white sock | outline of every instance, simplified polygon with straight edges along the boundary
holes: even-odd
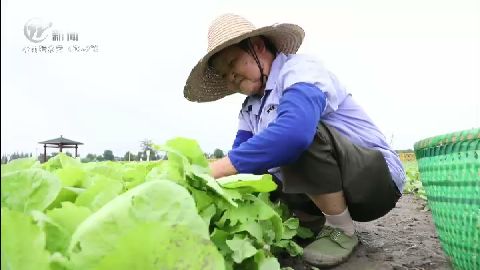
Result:
[[[336,215],[328,215],[324,213],[326,220],[325,225],[328,225],[335,228],[338,228],[345,232],[345,234],[351,236],[353,235],[355,231],[353,223],[353,221],[347,208],[346,207],[345,211],[340,214]]]

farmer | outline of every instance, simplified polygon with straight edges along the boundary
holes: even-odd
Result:
[[[237,92],[247,96],[240,109],[238,131],[231,150],[227,156],[210,164],[211,173],[216,178],[242,173],[262,174],[268,171],[281,180],[283,194],[305,194],[324,215],[326,221],[316,240],[304,248],[304,258],[308,263],[318,266],[332,266],[345,261],[359,242],[355,232],[353,220],[363,222],[370,221],[381,217],[394,208],[404,186],[405,173],[398,156],[387,143],[384,136],[362,108],[339,82],[337,78],[316,59],[310,56],[296,54],[304,38],[304,32],[301,27],[291,24],[277,24],[256,29],[246,18],[226,13],[214,20],[208,31],[208,52],[193,68],[184,86],[184,95],[189,101],[202,102],[214,101]]]

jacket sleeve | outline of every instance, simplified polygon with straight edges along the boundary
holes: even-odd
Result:
[[[307,149],[313,140],[321,114],[325,108],[326,100],[326,96],[316,85],[309,83],[296,83],[285,89],[282,97],[279,103],[277,119],[261,132],[253,136],[229,152],[228,155],[233,165],[239,173],[262,173],[268,169],[288,164],[298,159],[301,153]]]

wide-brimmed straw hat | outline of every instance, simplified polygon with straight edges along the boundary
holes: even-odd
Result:
[[[187,100],[198,102],[205,102],[214,101],[236,92],[227,89],[226,81],[208,65],[208,61],[213,55],[230,46],[238,43],[247,38],[261,35],[269,39],[275,46],[278,51],[287,54],[296,53],[302,43],[305,34],[303,30],[300,26],[293,24],[276,24],[269,26],[257,28],[248,20],[240,16],[233,14],[225,14],[214,20],[209,28],[208,35],[208,46],[207,53],[195,66],[191,71],[184,88],[184,95]]]

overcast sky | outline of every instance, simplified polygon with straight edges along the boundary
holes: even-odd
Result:
[[[299,53],[313,54],[320,58],[360,103],[396,149],[412,148],[415,142],[426,137],[480,126],[480,1],[365,0],[361,1],[260,1],[256,0],[228,1],[167,1],[128,1],[15,0],[2,2],[1,79],[1,154],[17,151],[40,154],[44,147],[37,142],[62,136],[85,143],[78,149],[81,156],[91,153],[99,154],[110,148],[116,156],[123,156],[126,151],[138,151],[141,140],[148,138],[159,144],[178,135],[197,139],[204,150],[211,153],[215,148],[229,150],[237,129],[237,118],[244,96],[237,94],[212,103],[192,103],[183,98],[183,86],[192,67],[206,52],[207,33],[210,22],[221,13],[230,12],[245,16],[258,27],[284,21],[304,27],[306,36]],[[33,17],[52,24],[48,37],[40,43],[30,42],[24,34],[24,25]],[[40,45],[62,45],[65,51],[54,53],[31,53],[23,50]],[[78,33],[77,41],[52,41],[53,30],[63,33]],[[81,47],[98,46],[98,52],[69,52],[68,48],[74,45]]]

